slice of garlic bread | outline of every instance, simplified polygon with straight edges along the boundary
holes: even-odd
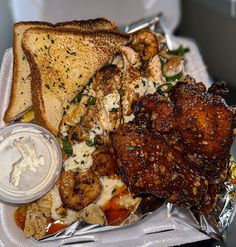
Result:
[[[76,21],[70,21],[58,23],[54,25],[50,23],[44,22],[19,22],[14,25],[13,35],[14,39],[13,46],[14,61],[13,72],[12,86],[10,99],[9,104],[4,116],[4,122],[8,123],[20,117],[25,112],[32,107],[31,82],[30,72],[30,68],[27,60],[24,54],[21,46],[21,42],[24,32],[28,29],[34,27],[54,27],[59,29],[64,28],[72,28],[77,29],[81,31],[91,31],[106,30],[117,31],[117,28],[114,22],[111,21],[104,18],[96,18],[96,19]]]
[[[127,36],[123,34],[108,31],[86,32],[82,32],[75,30],[62,29],[58,30],[54,28],[29,28],[24,34],[22,41],[22,47],[31,67],[33,108],[37,122],[51,131],[54,135],[58,135],[59,126],[65,109],[69,102],[71,102],[89,81],[95,73],[98,70],[110,62],[121,46],[126,44],[128,40]]]

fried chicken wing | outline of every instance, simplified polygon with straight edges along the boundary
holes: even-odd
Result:
[[[140,98],[132,105],[133,111],[133,113],[135,116],[134,122],[139,125],[146,125],[156,131],[160,133],[164,133],[169,132],[173,129],[174,125],[174,107],[173,103],[169,101],[167,97],[163,96],[156,92],[155,94],[151,95],[147,95]]]
[[[182,206],[189,206],[198,204],[207,189],[207,181],[195,172],[189,169],[180,153],[169,146],[165,142],[161,137],[155,137],[143,127],[132,125],[124,125],[115,132],[112,135],[113,144],[116,149],[119,161],[123,171],[123,178],[128,184],[130,189],[136,194],[150,194],[162,198],[166,198],[167,201],[175,203]]]
[[[209,178],[219,177],[221,172],[225,172],[230,155],[230,150],[233,140],[233,122],[234,114],[231,108],[226,105],[223,98],[221,96],[207,92],[203,83],[195,83],[191,82],[187,83],[183,83],[179,82],[176,86],[171,96],[175,106],[174,110],[176,131],[179,135],[184,145],[187,156],[190,163],[197,168],[198,171]]]
[[[197,207],[193,208],[195,212],[195,210],[196,210],[201,213],[206,214],[213,214],[216,209],[216,205],[219,199],[221,199],[222,195],[222,193],[225,189],[225,187],[223,183],[219,184],[212,184],[208,186],[208,190],[207,192],[204,196],[202,201],[201,202]]]

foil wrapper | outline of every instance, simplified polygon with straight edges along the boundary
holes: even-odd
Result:
[[[179,208],[172,204],[168,203],[161,203],[156,211],[144,212],[139,208],[133,213],[130,216],[121,226],[116,226],[90,225],[83,221],[78,221],[73,223],[65,229],[54,234],[44,237],[38,241],[41,242],[51,241],[79,237],[81,238],[75,242],[68,242],[74,244],[89,242],[94,242],[95,240],[85,236],[86,235],[129,228],[130,230],[133,225],[143,222],[146,217],[152,217],[152,215],[161,210],[166,216],[166,217],[186,226],[199,231],[217,240],[221,241],[225,240],[228,228],[232,222],[235,214],[236,206],[236,183],[231,182],[236,178],[236,166],[233,160],[231,158],[228,181],[224,183],[225,191],[221,198],[217,203],[215,209],[214,214],[210,214],[206,215],[194,212],[186,208]],[[172,42],[172,35],[168,30],[162,18],[162,13],[158,14],[131,24],[124,29],[125,32],[130,33],[143,29],[148,29],[155,32],[155,31],[164,35],[166,39],[166,43],[170,50],[176,48],[176,44]],[[148,232],[145,234],[151,234],[159,231],[161,232],[175,230],[171,226],[158,230],[155,232]]]

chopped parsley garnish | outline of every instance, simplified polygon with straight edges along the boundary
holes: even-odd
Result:
[[[161,91],[165,93],[167,93],[172,90],[173,84],[171,83],[166,83],[159,85],[156,87],[157,91]]]
[[[125,93],[124,94],[124,90],[120,89],[118,92],[121,98],[122,97],[123,97]]]
[[[187,189],[184,189],[182,190],[184,195],[188,196],[188,192]]]
[[[79,103],[81,101],[83,94],[79,94],[76,96],[77,97],[73,99],[72,103]]]
[[[190,49],[188,48],[184,48],[181,44],[177,49],[173,50],[169,50],[168,53],[169,54],[175,55],[178,56],[183,56],[185,53],[190,51]]]
[[[97,140],[95,139],[93,140],[86,140],[86,145],[89,146],[93,146],[97,144]]]
[[[70,142],[66,137],[62,137],[63,149],[65,152],[65,153],[69,154],[73,154],[73,151],[72,146]]]
[[[118,112],[119,108],[112,108],[110,112]]]
[[[141,81],[144,87],[146,86],[147,80],[146,78],[141,78]]]
[[[67,50],[65,51],[70,55],[76,55],[76,52],[71,51]]]
[[[90,105],[95,105],[97,99],[95,98],[97,97],[90,96],[87,101],[87,104]]]
[[[135,147],[133,146],[129,146],[125,148],[130,151],[131,151],[135,149]]]
[[[165,77],[167,82],[173,82],[181,79],[183,75],[182,70],[181,72],[173,76],[167,77]]]

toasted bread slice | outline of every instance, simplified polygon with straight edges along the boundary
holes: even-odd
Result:
[[[26,111],[32,106],[30,81],[30,68],[26,58],[21,47],[21,41],[24,31],[31,27],[46,27],[53,26],[49,23],[43,22],[19,22],[14,25],[14,29],[13,34],[14,38],[13,43],[13,54],[14,58],[13,63],[13,74],[11,94],[9,104],[4,116],[4,120],[6,123],[10,122],[21,115]]]
[[[34,27],[44,27],[46,28],[53,27],[61,29],[62,28],[72,28],[77,29],[83,31],[90,31],[107,30],[118,31],[115,23],[104,18],[97,18],[97,19],[77,21],[71,21],[58,23],[54,25],[50,23],[44,22],[19,22],[14,25],[14,41],[13,47],[14,59],[13,74],[11,94],[9,104],[4,116],[4,122],[8,123],[18,118],[25,112],[32,107],[31,85],[30,68],[27,60],[24,54],[21,46],[21,42],[24,32],[28,29]]]
[[[88,32],[80,32],[75,30],[59,30],[51,28],[29,28],[24,34],[22,41],[22,47],[31,67],[32,83],[33,108],[36,120],[39,124],[45,127],[55,135],[58,135],[59,126],[63,115],[64,109],[77,95],[88,83],[97,70],[101,68],[109,62],[119,50],[120,46],[125,45],[129,38],[123,34],[108,31]]]
[[[83,20],[77,21],[77,20],[58,23],[55,24],[56,29],[57,28],[73,28],[85,31],[96,31],[103,30],[118,31],[118,29],[115,23],[105,18],[97,18],[95,19]]]

